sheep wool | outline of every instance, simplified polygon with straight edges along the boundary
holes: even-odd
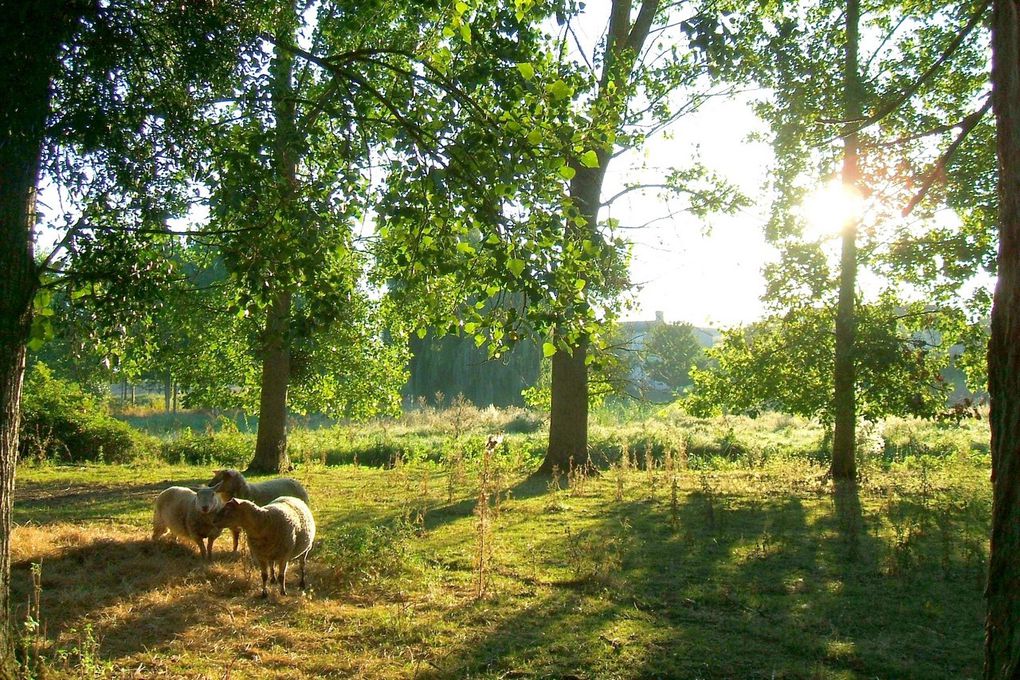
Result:
[[[213,479],[207,484],[216,490],[224,503],[233,498],[249,500],[262,507],[279,497],[286,496],[296,497],[309,505],[309,498],[307,492],[297,480],[290,478],[275,478],[255,483],[248,482],[240,471],[232,469],[215,470]],[[233,551],[236,552],[238,547],[239,530],[231,528],[233,536]]]
[[[157,540],[169,530],[176,537],[190,540],[198,544],[202,557],[211,561],[214,541],[222,531],[221,527],[215,526],[213,522],[216,512],[222,508],[222,504],[214,489],[203,487],[195,489],[177,486],[173,486],[162,491],[155,500],[152,540]]]
[[[299,559],[301,574],[300,586],[303,590],[306,586],[305,572],[306,558],[315,538],[315,521],[308,506],[302,499],[284,495],[261,507],[250,501],[236,498],[229,500],[216,514],[213,521],[216,526],[244,529],[253,561],[260,566],[262,578],[262,597],[268,597],[267,581],[279,582],[281,595],[286,595],[286,577],[288,562],[293,559]]]

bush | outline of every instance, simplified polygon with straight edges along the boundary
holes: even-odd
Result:
[[[170,463],[182,463],[205,466],[216,465],[232,468],[244,468],[251,461],[254,451],[255,435],[240,432],[234,421],[221,416],[218,420],[219,430],[196,435],[189,428],[173,439],[163,442],[160,448],[160,457]]]
[[[361,585],[369,585],[384,579],[398,576],[415,565],[416,557],[409,549],[409,542],[415,535],[413,525],[403,520],[393,520],[387,523],[372,526],[352,525],[342,525],[328,532],[322,539],[318,554],[321,561],[328,565],[338,583],[348,588]]]
[[[72,462],[128,462],[152,447],[151,439],[112,417],[95,396],[86,392],[76,383],[56,378],[44,364],[36,363],[26,372],[22,400],[19,446],[19,459],[58,460]]]

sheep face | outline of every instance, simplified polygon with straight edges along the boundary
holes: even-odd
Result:
[[[237,470],[229,469],[215,471],[214,476],[207,486],[214,488],[222,495],[226,498],[235,496],[242,486],[240,473]]]
[[[198,509],[202,514],[207,515],[219,509],[221,504],[218,498],[217,493],[219,485],[211,487],[200,487],[193,490],[196,492],[196,505]]]

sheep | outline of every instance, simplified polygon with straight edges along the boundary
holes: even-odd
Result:
[[[211,562],[214,541],[223,530],[213,524],[214,513],[222,508],[222,503],[218,497],[214,488],[202,487],[195,489],[177,486],[173,486],[162,491],[155,500],[152,539],[157,540],[168,531],[177,537],[189,539],[197,543],[202,557]],[[208,541],[207,546],[204,539]]]
[[[262,507],[280,496],[290,496],[298,498],[309,505],[309,497],[302,485],[297,480],[290,478],[275,478],[256,483],[249,483],[239,471],[232,469],[216,470],[213,478],[207,485],[216,489],[221,499],[226,502],[233,498],[243,499],[252,501]],[[239,537],[239,530],[231,528],[233,536],[233,552],[237,553]]]
[[[295,497],[283,496],[262,507],[250,501],[236,498],[229,500],[214,515],[213,524],[218,527],[229,527],[233,529],[244,529],[252,559],[260,566],[262,578],[262,598],[268,597],[267,580],[279,582],[281,595],[286,595],[286,574],[289,560],[296,558],[300,560],[301,575],[300,586],[303,591],[306,585],[305,574],[306,558],[314,540],[316,523],[305,501]]]

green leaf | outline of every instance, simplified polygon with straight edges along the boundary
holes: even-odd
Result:
[[[471,30],[469,24],[462,24],[459,29],[461,36],[465,43],[471,44],[472,39]]]
[[[574,286],[577,291],[581,291],[585,288],[586,284],[586,279],[578,279],[574,281]]]
[[[557,350],[553,344],[549,342],[545,342],[542,347],[543,351],[543,356],[547,358],[551,357],[555,354]]]
[[[576,174],[576,170],[568,165],[563,165],[557,170],[560,176],[567,180],[571,180]]]
[[[597,155],[592,149],[582,154],[578,161],[587,168],[599,168],[599,163]]]
[[[419,328],[416,332],[417,335],[419,339],[423,339],[426,337],[427,333],[427,329],[423,328]]]
[[[510,259],[507,264],[507,269],[518,279],[521,275],[525,267],[525,261],[518,259]]]
[[[560,79],[548,85],[546,89],[553,99],[556,100],[567,98],[573,94],[573,88],[568,85],[564,80]]]
[[[526,138],[529,144],[533,146],[538,145],[542,141],[544,136],[541,131],[537,129],[532,129],[528,134]]]
[[[534,68],[531,63],[525,62],[517,63],[517,67],[523,78],[530,81],[534,77],[535,73]]]

